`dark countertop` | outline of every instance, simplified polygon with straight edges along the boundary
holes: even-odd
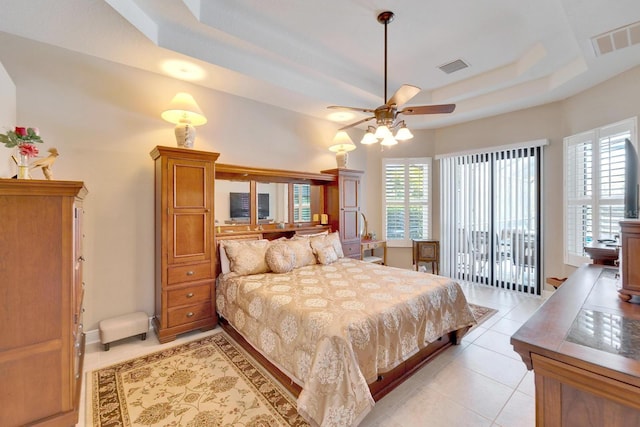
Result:
[[[620,279],[616,277],[617,269],[594,265],[584,265],[573,274],[569,278],[536,312],[511,338],[511,342],[529,369],[532,369],[531,354],[535,353],[568,363],[640,387],[640,304],[625,302],[619,298],[617,290],[621,285]]]

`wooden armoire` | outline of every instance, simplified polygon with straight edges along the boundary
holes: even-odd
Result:
[[[338,178],[336,181],[330,184],[325,185],[325,213],[329,215],[329,220],[332,230],[338,230],[345,256],[350,258],[361,259],[361,253],[360,246],[361,240],[360,233],[361,185],[361,181],[364,171],[339,168],[339,169],[322,170],[322,173],[334,175]]]
[[[217,323],[215,308],[215,278],[216,252],[214,246],[214,197],[215,163],[220,154],[181,148],[158,146],[150,153],[155,162],[155,307],[153,325],[160,342],[164,343],[175,339],[176,335],[197,329],[205,330],[212,329]]]
[[[83,287],[82,272],[84,259],[82,249],[82,202],[87,192],[82,182],[0,179],[0,307],[0,425],[4,427],[28,425],[73,426],[78,422],[78,416],[85,337],[82,324]]]

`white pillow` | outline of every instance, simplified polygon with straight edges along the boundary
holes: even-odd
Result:
[[[218,244],[219,248],[219,252],[221,271],[222,275],[230,272],[230,262],[225,249],[224,245],[225,241],[221,240]]]

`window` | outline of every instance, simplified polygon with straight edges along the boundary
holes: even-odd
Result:
[[[306,184],[293,184],[293,200],[294,222],[306,222],[311,221],[311,206],[310,185]]]
[[[624,218],[624,183],[625,155],[624,142],[627,137],[636,145],[637,118],[632,118],[607,126],[564,138],[564,262],[569,265],[578,266],[590,260],[584,252],[584,247],[596,239],[611,238],[620,233],[618,222]]]
[[[387,241],[387,245],[391,247],[411,247],[411,239],[428,239],[431,235],[431,158],[393,158],[383,159],[383,209],[384,227],[383,232]]]
[[[539,295],[543,267],[541,253],[542,218],[540,211],[542,196],[542,168],[543,149],[548,141],[540,140],[487,149],[480,152],[454,153],[440,156],[440,226],[441,270],[443,275],[457,279],[533,294]]]

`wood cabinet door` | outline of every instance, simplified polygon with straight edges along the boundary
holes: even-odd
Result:
[[[341,195],[342,199],[341,202],[341,208],[346,209],[359,209],[359,185],[360,181],[359,177],[343,175],[341,175],[340,180]]]
[[[360,180],[359,176],[342,175],[339,177],[340,197],[340,226],[341,238],[343,242],[355,241],[359,240],[359,213],[360,209],[359,204],[360,200]]]
[[[213,185],[213,176],[212,163],[204,161],[168,159],[168,184],[170,189],[168,193],[168,263],[170,264],[211,260],[210,242],[212,206],[209,187]]]

